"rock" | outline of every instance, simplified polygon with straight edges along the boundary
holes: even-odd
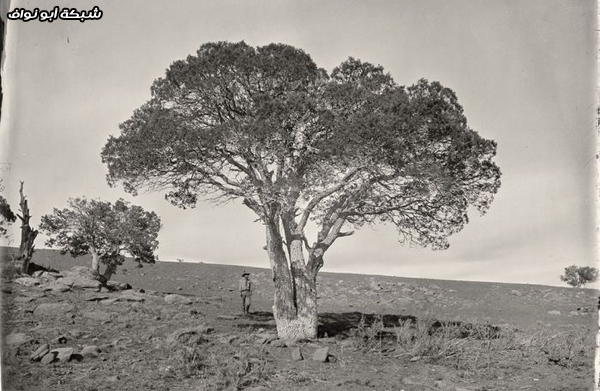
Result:
[[[50,349],[49,345],[47,344],[43,344],[34,352],[30,355],[30,360],[35,361],[40,361],[45,355],[49,353]]]
[[[108,285],[110,289],[121,291],[128,290],[132,289],[131,285],[127,283],[123,282],[110,281],[112,282],[108,282],[107,286]]]
[[[122,293],[118,298],[121,302],[122,301],[141,302],[145,300],[145,297],[138,293],[131,291],[127,291],[126,293]]]
[[[270,345],[274,347],[286,347],[287,345],[286,341],[279,339],[277,339],[270,342]]]
[[[12,333],[8,335],[7,335],[5,339],[5,343],[8,345],[13,346],[18,346],[29,342],[33,340],[31,337],[23,333]]]
[[[82,313],[83,317],[101,322],[106,321],[110,321],[111,319],[111,314],[101,311],[94,311],[90,312],[86,312]]]
[[[72,329],[68,331],[68,333],[69,335],[74,338],[78,338],[82,336],[83,334],[81,330],[77,329]]]
[[[119,377],[115,375],[113,376],[109,376],[105,378],[106,383],[107,382],[109,382],[113,383],[118,381],[119,379]]]
[[[557,310],[552,310],[547,312],[549,313],[547,314],[552,315],[561,315],[561,312]]]
[[[579,312],[577,311],[570,311],[568,315],[571,316],[579,316]]]
[[[522,293],[520,291],[516,290],[511,290],[511,295],[518,296],[522,296]]]
[[[166,340],[166,345],[170,348],[178,344],[190,345],[194,345],[202,343],[207,341],[204,335],[209,333],[214,329],[204,324],[196,327],[186,328],[181,329],[174,332],[169,335]]]
[[[49,353],[56,353],[56,359],[59,361],[64,362],[68,362],[73,354],[74,350],[73,348],[68,347],[66,348],[60,348],[54,349]]]
[[[61,280],[55,280],[57,281],[52,281],[48,283],[41,286],[42,290],[45,291],[65,292],[71,290],[71,286],[70,285],[66,285],[60,282]]]
[[[14,302],[19,303],[28,303],[33,301],[36,299],[33,297],[28,297],[20,296],[15,298],[14,297]]]
[[[409,361],[411,362],[415,362],[420,360],[424,357],[420,356],[416,356],[412,357]]]
[[[192,300],[187,297],[177,294],[169,294],[164,297],[165,302],[169,303],[170,304],[184,304],[189,305],[187,304],[192,304]]]
[[[100,301],[101,304],[105,305],[109,305],[119,301],[119,298],[110,298],[112,299],[108,299]]]
[[[49,364],[53,363],[56,359],[57,353],[53,351],[52,351],[43,356],[42,360],[41,358],[41,363],[44,364]]]
[[[36,278],[30,277],[21,277],[16,279],[12,282],[25,286],[30,287],[36,286],[41,284],[40,280]]]
[[[109,298],[109,296],[108,295],[98,294],[91,294],[93,295],[89,295],[84,298],[85,301],[99,301],[104,300]]]
[[[292,351],[292,360],[296,361],[300,361],[303,360],[303,356],[300,347],[295,347]]]
[[[98,357],[100,353],[100,349],[95,345],[87,345],[85,346],[84,346],[81,352],[81,354],[85,359],[86,357],[93,358]]]
[[[445,390],[450,390],[451,384],[444,380],[438,380],[434,382],[434,386]]]
[[[64,335],[60,335],[60,336],[53,338],[50,342],[54,344],[65,344],[67,343],[67,339]]]
[[[329,354],[329,349],[328,347],[324,347],[322,348],[318,348],[313,354],[312,359],[313,361],[326,362]]]

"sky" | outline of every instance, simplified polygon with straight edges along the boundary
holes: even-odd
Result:
[[[502,170],[502,185],[487,215],[472,212],[468,226],[450,239],[450,249],[442,251],[402,246],[394,227],[382,225],[363,229],[351,237],[339,239],[326,255],[323,271],[390,275],[427,278],[560,285],[559,275],[571,264],[596,266],[596,258],[596,41],[597,11],[595,1],[512,0],[482,1],[383,0],[271,1],[254,0],[196,1],[121,0],[85,1],[12,1],[9,8],[48,9],[54,5],[89,10],[97,4],[104,14],[100,20],[7,21],[6,56],[2,70],[4,96],[0,126],[0,174],[5,188],[2,194],[17,209],[19,181],[24,181],[35,228],[41,216],[66,206],[68,198],[82,196],[114,201],[120,197],[159,214],[163,222],[158,253],[160,259],[268,267],[263,227],[252,212],[237,202],[218,207],[201,201],[195,209],[180,210],[165,201],[162,193],[145,193],[133,198],[120,187],[110,188],[105,181],[107,170],[99,155],[109,136],[119,134],[118,125],[150,98],[150,85],[175,61],[194,53],[204,43],[214,41],[243,41],[255,47],[275,42],[289,44],[308,52],[318,66],[330,71],[350,56],[385,67],[399,85],[411,85],[421,78],[436,80],[455,91],[471,127],[481,135],[498,143],[496,162]],[[12,224],[12,245],[18,246],[18,224]],[[46,237],[39,235],[35,247],[43,248]]]

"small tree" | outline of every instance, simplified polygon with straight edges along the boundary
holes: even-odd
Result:
[[[5,226],[15,222],[17,218],[10,206],[8,202],[4,197],[0,195],[0,236],[5,237],[7,236],[7,230]],[[0,179],[0,192],[4,191],[4,187],[2,179]]]
[[[131,205],[120,198],[114,205],[109,202],[97,200],[89,200],[85,198],[76,198],[68,200],[69,208],[61,209],[54,209],[53,214],[43,216],[40,229],[50,237],[45,244],[51,247],[58,247],[63,254],[68,252],[74,257],[91,254],[92,258],[91,268],[93,273],[108,280],[116,270],[124,261],[126,255],[132,256],[137,263],[154,263],[156,259],[154,252],[158,245],[157,237],[161,226],[160,218],[153,212],[145,212],[141,206]],[[106,266],[104,274],[100,274],[100,262]]]
[[[574,265],[565,268],[565,274],[560,276],[561,281],[565,282],[569,285],[573,287],[579,288],[589,283],[596,282],[599,276],[599,271],[596,267],[584,266],[582,267]]]

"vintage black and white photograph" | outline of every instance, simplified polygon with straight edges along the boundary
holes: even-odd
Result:
[[[597,346],[599,295],[597,248],[598,10],[594,0],[304,0],[73,1],[7,0],[0,3],[2,45],[0,143],[1,387],[8,391],[206,390],[599,391]]]

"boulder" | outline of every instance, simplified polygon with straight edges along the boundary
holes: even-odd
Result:
[[[127,283],[123,282],[110,281],[107,284],[111,290],[115,290],[120,291],[128,290],[132,289],[131,285]]]
[[[49,345],[47,344],[43,344],[34,352],[30,355],[30,360],[35,361],[40,361],[45,355],[49,353],[50,349]]]
[[[549,313],[547,314],[552,315],[561,315],[561,312],[557,310],[552,310],[547,312]]]
[[[212,327],[202,324],[202,325],[195,327],[179,329],[180,330],[175,331],[168,336],[166,340],[166,343],[169,348],[173,347],[178,344],[190,345],[194,345],[202,343],[207,341],[205,335],[213,331]]]
[[[329,348],[327,347],[321,347],[323,348],[318,348],[313,354],[312,359],[313,361],[326,362],[329,355]]]
[[[101,311],[92,311],[88,312],[85,312],[82,314],[85,318],[101,322],[106,321],[110,321],[111,319],[111,315],[112,314]]]
[[[73,356],[74,349],[69,347],[65,348],[60,348],[54,349],[49,353],[56,353],[56,358],[57,360],[62,362],[66,362],[70,361],[72,354]]]
[[[25,286],[30,287],[36,286],[41,284],[41,282],[38,278],[30,277],[21,277],[14,280],[14,283]]]
[[[292,351],[292,359],[295,361],[299,361],[303,360],[303,356],[300,347],[295,347]]]
[[[62,283],[62,279],[58,280],[52,281],[42,285],[41,287],[43,291],[48,291],[63,292],[70,291],[71,289],[71,285],[66,284]]]
[[[169,294],[164,297],[165,302],[166,302],[170,304],[192,304],[192,300],[187,297],[181,295],[175,294]]]
[[[54,351],[52,351],[43,356],[42,360],[41,358],[41,363],[44,364],[50,364],[56,361],[57,353]]]
[[[86,345],[88,346],[84,346],[81,352],[81,355],[85,358],[94,358],[99,356],[100,352],[99,348],[95,345]]]
[[[72,304],[64,303],[43,303],[38,306],[34,309],[33,314],[37,316],[55,316],[64,314],[68,312],[73,311],[74,307]]]
[[[33,338],[23,333],[12,333],[7,335],[5,339],[5,343],[10,346],[18,346],[29,342],[33,340]]]
[[[145,298],[141,293],[137,293],[132,291],[127,291],[123,293],[117,298],[121,301],[140,302],[141,302],[145,300]]]

